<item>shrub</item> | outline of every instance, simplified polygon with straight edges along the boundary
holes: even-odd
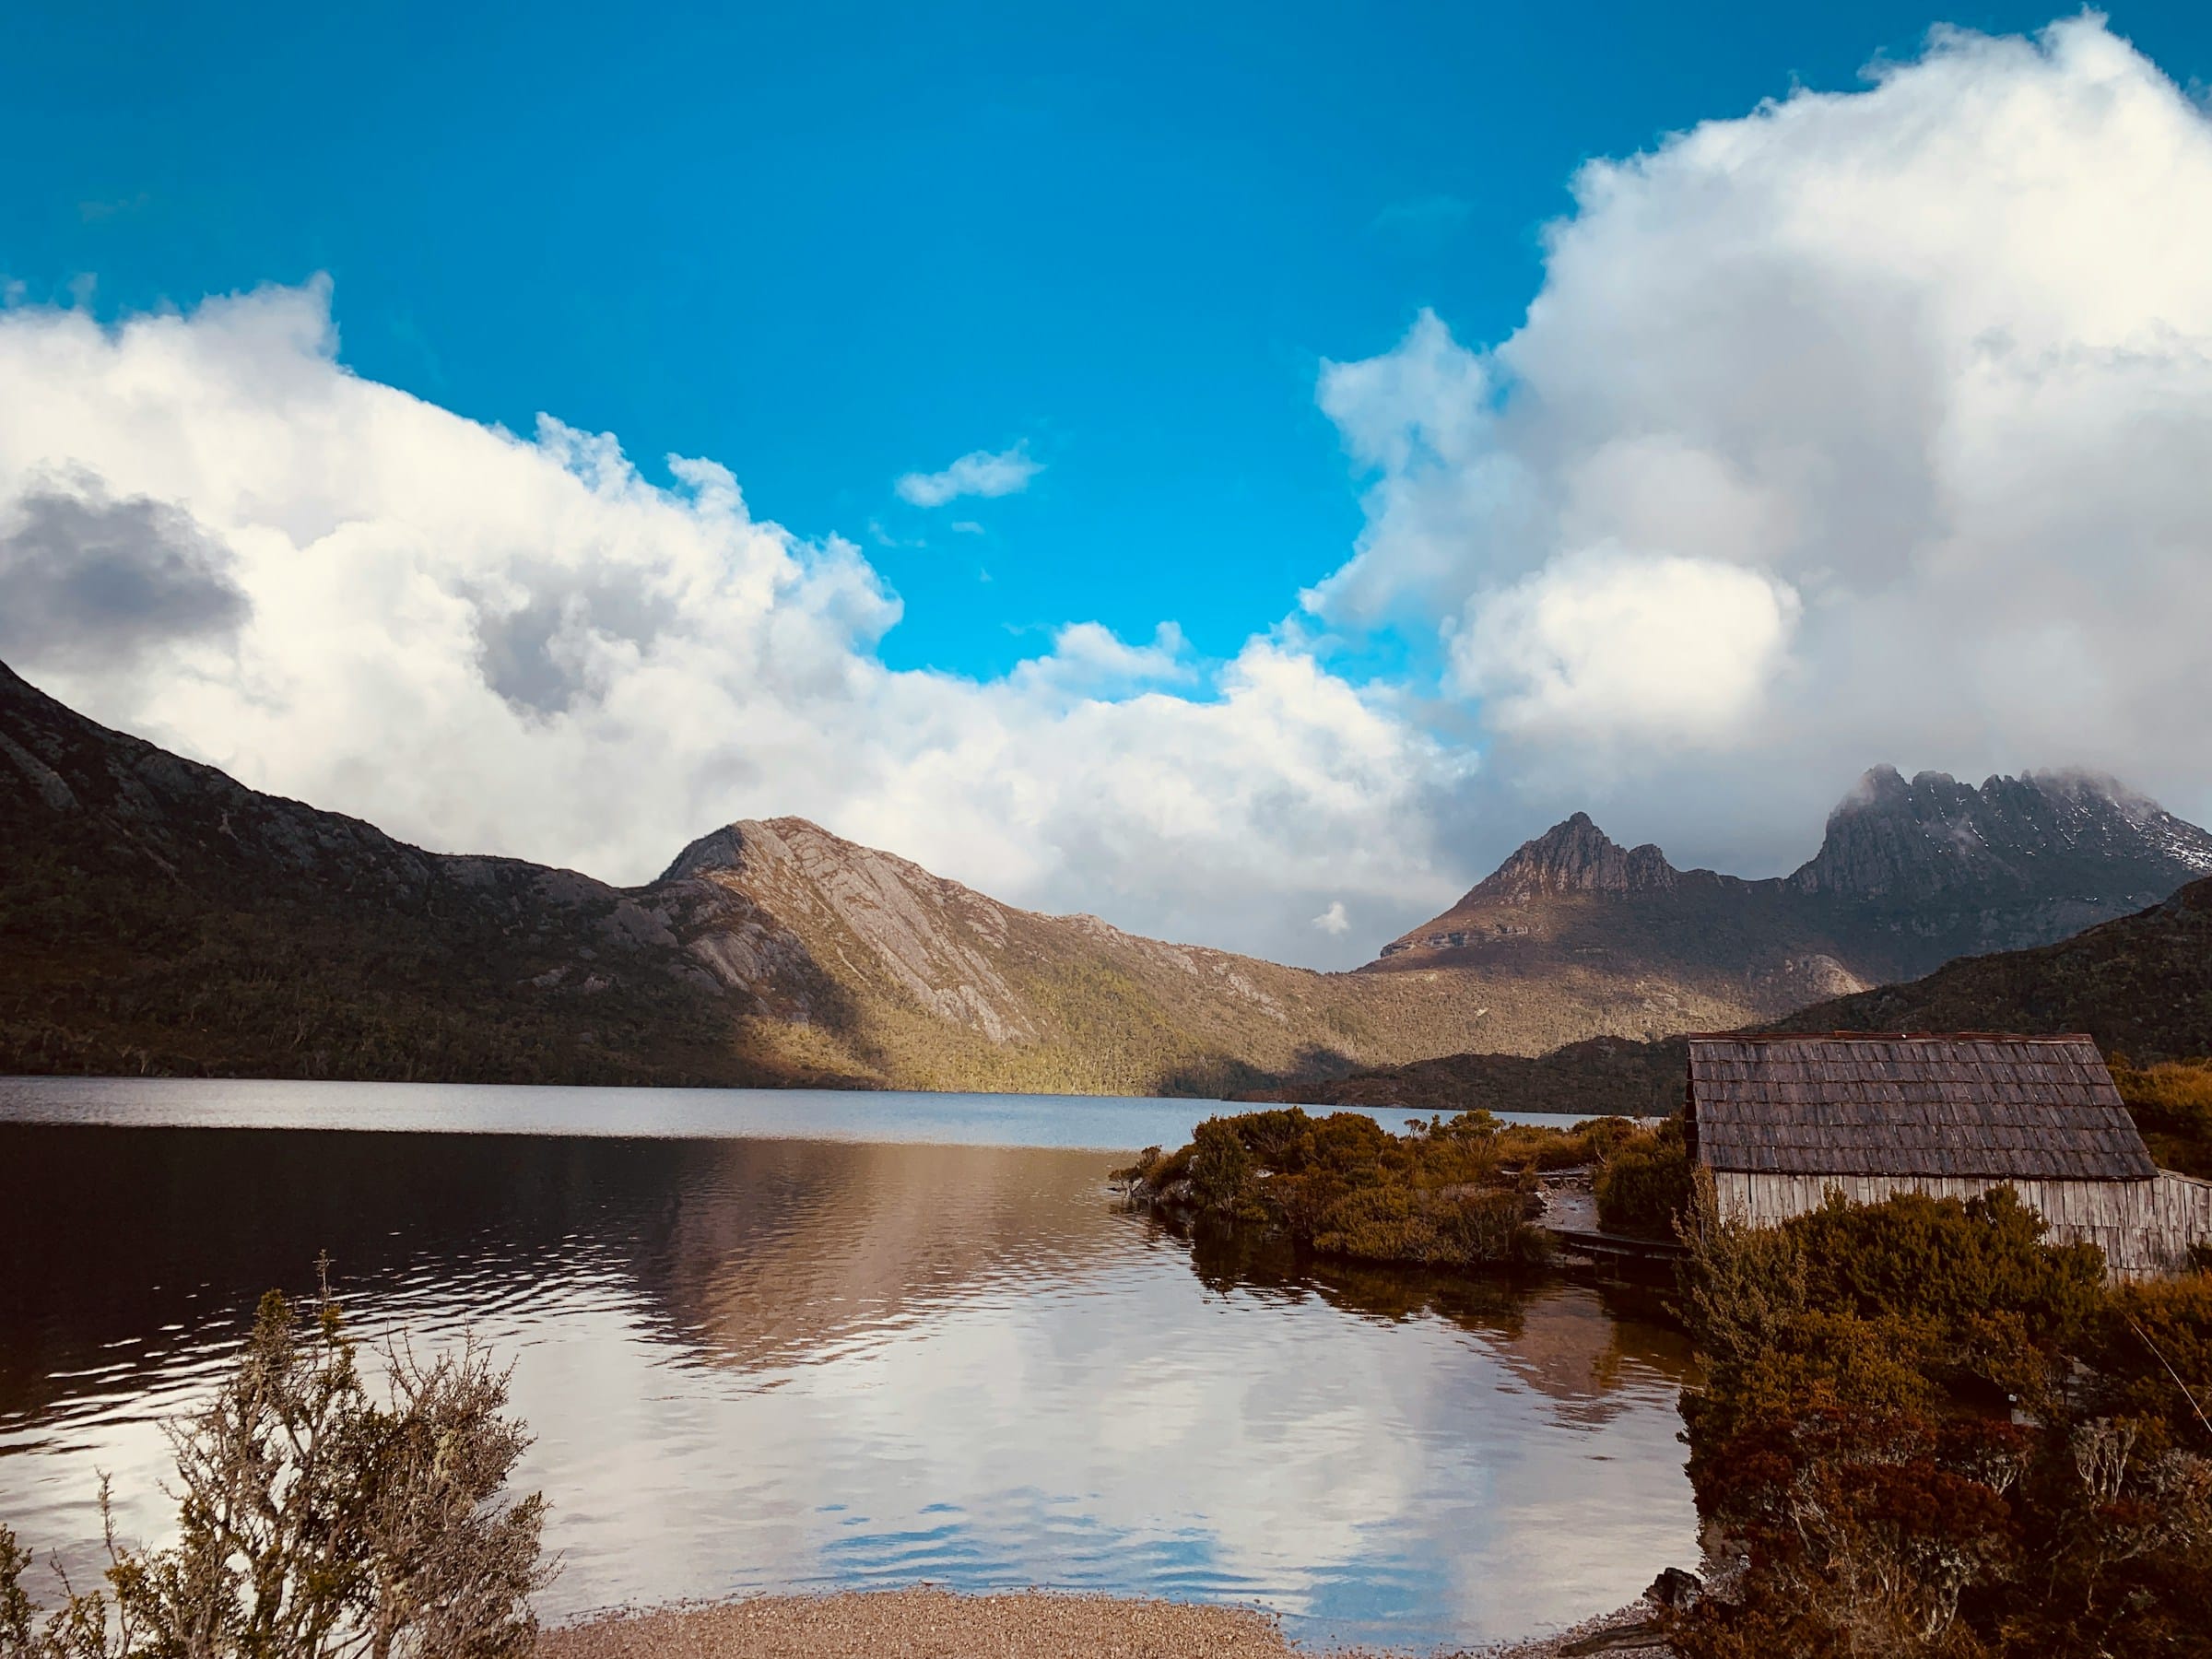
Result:
[[[2212,1059],[2167,1062],[2138,1069],[2115,1054],[2112,1064],[2112,1074],[2155,1159],[2162,1166],[2198,1177],[2212,1178]]]
[[[1600,1224],[1608,1230],[1661,1238],[1672,1236],[1676,1217],[1688,1205],[1691,1189],[1691,1169],[1681,1119],[1669,1117],[1653,1128],[1632,1130],[1617,1139],[1607,1150],[1594,1184]]]
[[[250,1340],[212,1406],[169,1430],[177,1462],[180,1539],[162,1550],[125,1549],[108,1525],[106,1589],[67,1593],[65,1603],[41,1625],[19,1581],[28,1559],[11,1533],[0,1526],[0,1659],[524,1659],[537,1640],[529,1598],[551,1575],[539,1560],[543,1498],[506,1499],[505,1484],[529,1437],[504,1411],[509,1380],[476,1345],[424,1363],[401,1341],[386,1352],[386,1401],[373,1401],[360,1373],[357,1349],[326,1290],[313,1318],[304,1322],[278,1291],[263,1298]]]
[[[1589,1138],[1500,1124],[1487,1112],[1415,1124],[1396,1136],[1362,1112],[1335,1112],[1317,1118],[1296,1107],[1212,1118],[1198,1126],[1192,1144],[1171,1156],[1151,1147],[1124,1176],[1139,1179],[1157,1195],[1187,1175],[1191,1218],[1205,1226],[1270,1230],[1323,1253],[1353,1259],[1454,1265],[1534,1262],[1546,1254],[1544,1240],[1527,1222],[1529,1173],[1568,1147],[1576,1159],[1588,1157]]]
[[[1904,1195],[1867,1206],[1840,1201],[1763,1232],[1723,1221],[1700,1182],[1681,1303],[1704,1364],[1704,1382],[1682,1396],[1693,1484],[1710,1540],[1741,1564],[1732,1584],[1672,1619],[1672,1640],[1686,1659],[1747,1659],[1753,1654],[2100,1655],[2106,1659],[2212,1653],[2198,1606],[2212,1573],[2212,1423],[2198,1407],[2212,1395],[2212,1277],[2107,1288],[2095,1250],[2042,1243],[2041,1221],[2005,1189],[1968,1203]]]

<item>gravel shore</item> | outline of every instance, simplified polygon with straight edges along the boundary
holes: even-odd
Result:
[[[724,1603],[607,1615],[544,1633],[536,1659],[1323,1659],[1315,1650],[1292,1646],[1272,1618],[1253,1610],[1156,1601],[1040,1592],[964,1596],[930,1586],[893,1591],[751,1597]],[[1572,1659],[1583,1653],[1611,1659],[1666,1659],[1664,1647],[1616,1645],[1605,1634],[1652,1618],[1650,1607],[1635,1607],[1537,1641],[1484,1651],[1479,1659]],[[1331,1650],[1327,1659],[1386,1659],[1361,1650]]]

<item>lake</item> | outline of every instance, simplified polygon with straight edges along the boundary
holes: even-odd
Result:
[[[1527,1285],[1298,1263],[1274,1252],[1199,1250],[1111,1201],[1112,1154],[1183,1140],[1210,1103],[983,1097],[0,1078],[0,1514],[29,1546],[89,1567],[98,1470],[112,1474],[126,1535],[163,1530],[161,1419],[206,1397],[265,1288],[307,1288],[326,1250],[350,1316],[367,1333],[400,1325],[433,1345],[472,1329],[516,1362],[512,1402],[538,1436],[521,1474],[553,1504],[547,1539],[565,1563],[544,1613],[767,1589],[942,1583],[964,1590],[1045,1585],[1262,1605],[1307,1641],[1382,1641],[1419,1652],[1563,1624],[1630,1601],[1660,1567],[1695,1560],[1695,1523],[1673,1404],[1688,1356],[1647,1292],[1551,1279]]]

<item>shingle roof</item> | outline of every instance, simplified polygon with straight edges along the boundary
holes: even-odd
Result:
[[[1690,1092],[1698,1158],[1718,1171],[1804,1174],[1882,1174],[2132,1182],[2155,1179],[2156,1169],[2093,1041],[2087,1036],[2028,1037],[1972,1033],[1881,1037],[1840,1033],[1771,1037],[1700,1036],[1688,1039]]]

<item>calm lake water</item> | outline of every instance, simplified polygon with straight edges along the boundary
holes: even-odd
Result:
[[[0,1078],[0,1513],[29,1544],[88,1566],[98,1470],[112,1474],[126,1535],[163,1531],[161,1419],[203,1399],[266,1287],[304,1288],[327,1250],[351,1315],[368,1332],[399,1324],[434,1344],[471,1328],[517,1361],[513,1400],[538,1437],[521,1474],[554,1505],[547,1540],[566,1562],[545,1612],[744,1591],[936,1582],[971,1590],[1040,1584],[1256,1604],[1280,1612],[1300,1639],[1431,1647],[1505,1637],[1609,1609],[1696,1551],[1674,1401],[1688,1355],[1645,1297],[1561,1281],[1521,1287],[1201,1252],[1111,1204],[1107,1152],[1184,1139],[1206,1102]]]

